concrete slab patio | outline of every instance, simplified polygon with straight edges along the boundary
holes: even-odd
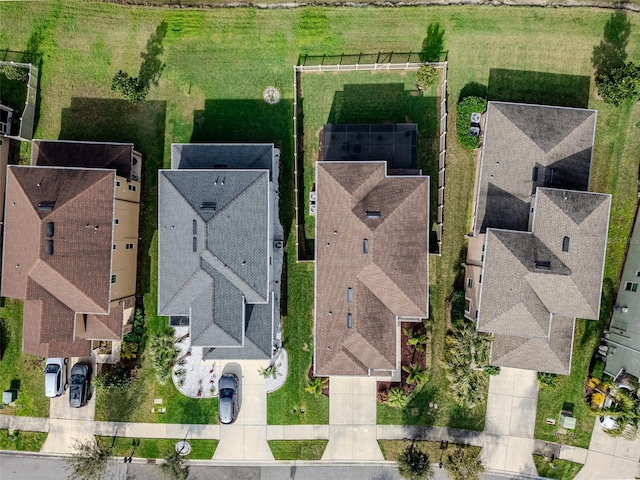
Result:
[[[377,443],[376,410],[376,378],[366,377],[330,377],[330,411],[329,441],[321,460],[383,460],[382,454]]]

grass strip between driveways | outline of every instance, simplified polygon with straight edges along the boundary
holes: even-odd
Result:
[[[268,442],[275,460],[320,460],[326,447],[328,440],[269,440]]]
[[[164,458],[175,449],[176,443],[184,439],[165,439],[116,437],[98,436],[96,440],[107,445],[113,445],[112,457],[123,457],[132,455],[133,451],[133,457],[155,459]],[[191,453],[185,457],[193,460],[198,459],[211,459],[218,445],[218,440],[187,439],[192,448]]]
[[[534,462],[539,476],[541,477],[558,480],[572,480],[579,473],[583,466],[582,464],[565,460],[555,459],[552,463],[545,457],[538,455],[533,455]]]
[[[14,431],[12,435],[9,434],[8,430],[0,430],[0,450],[9,450],[24,451],[39,452],[47,437],[47,433],[45,432]]]

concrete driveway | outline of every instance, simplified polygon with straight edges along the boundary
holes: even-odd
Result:
[[[273,456],[267,442],[267,413],[266,380],[257,371],[264,366],[265,361],[246,361],[237,361],[221,362],[222,373],[235,373],[239,380],[240,408],[236,421],[230,425],[220,425],[220,441],[214,455],[213,460],[274,460]]]
[[[376,397],[376,378],[358,377],[330,377],[330,412],[329,441],[321,460],[384,460],[377,441],[376,414],[377,410]]]
[[[640,439],[628,440],[620,437],[612,438],[603,431],[599,423],[599,419],[596,418],[590,444],[583,467],[575,478],[576,480],[597,479],[606,479],[617,480],[638,478],[638,462],[640,458]]]
[[[65,390],[64,394],[50,400],[50,414],[49,433],[41,451],[51,453],[72,453],[75,440],[82,442],[93,439],[94,433],[95,395],[93,393],[94,388],[91,384],[92,396],[84,407],[78,408],[69,407],[69,389]],[[70,381],[70,373],[72,366],[79,362],[91,365],[92,372],[95,372],[95,358],[70,358],[67,367],[67,381]]]
[[[484,435],[485,444],[481,453],[483,462],[486,468],[490,470],[500,470],[533,475],[538,475],[532,457],[534,442],[533,438],[535,426],[538,391],[537,372],[503,367],[500,374],[490,378]]]

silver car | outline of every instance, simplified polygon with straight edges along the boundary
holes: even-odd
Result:
[[[45,395],[50,398],[54,398],[63,394],[68,385],[66,381],[66,367],[68,360],[67,358],[49,358],[46,363],[45,372]]]
[[[220,423],[225,424],[229,424],[235,421],[239,410],[238,399],[238,379],[236,375],[229,373],[222,375],[218,383],[219,399],[219,407],[218,405]]]

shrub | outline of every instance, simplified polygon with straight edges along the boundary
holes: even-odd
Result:
[[[464,321],[465,302],[465,292],[457,290],[453,292],[451,299],[451,317],[452,323],[459,321]]]
[[[591,377],[595,378],[601,381],[603,380],[604,376],[604,372],[605,362],[597,360],[595,363],[592,370]]]
[[[116,366],[113,370],[97,375],[94,381],[96,388],[101,388],[107,391],[123,391],[129,388],[132,382],[130,370],[124,368],[120,366]]]
[[[416,83],[420,89],[425,89],[438,83],[438,72],[433,66],[425,64],[421,64],[416,74]]]
[[[603,393],[599,392],[595,392],[592,396],[592,401],[593,405],[598,406],[599,406],[603,403],[605,399],[605,395]]]
[[[629,63],[613,69],[609,72],[598,76],[595,82],[597,86],[599,94],[605,102],[618,106],[622,101],[639,97],[638,86],[640,82],[640,66],[637,66],[630,62]]]
[[[486,110],[487,104],[487,99],[471,96],[465,98],[458,103],[457,108],[457,116],[456,127],[458,139],[462,146],[467,149],[472,150],[479,147],[480,139],[470,133],[470,128],[471,114],[475,112],[482,113]]]
[[[389,390],[387,402],[390,407],[398,408],[402,408],[406,406],[408,402],[408,396],[402,388],[394,387]]]
[[[23,74],[25,74],[24,69],[15,65],[5,64],[0,65],[0,75],[3,75],[6,79],[11,80],[22,80]]]
[[[484,369],[485,373],[486,373],[491,376],[494,376],[499,374],[501,370],[499,366],[493,366],[487,365],[489,366],[485,366]]]
[[[317,397],[321,395],[324,389],[327,388],[328,382],[328,378],[320,377],[308,377],[308,385],[305,389],[305,391]]]
[[[120,349],[120,359],[132,359],[137,357],[137,353],[139,348],[139,344],[135,342],[130,341],[126,339],[123,339]]]
[[[538,381],[541,388],[550,387],[555,387],[557,383],[557,375],[549,373],[542,372],[538,372],[537,375]]]
[[[484,468],[478,455],[471,449],[466,447],[456,446],[452,451],[447,454],[447,462],[443,463],[451,480],[478,480],[480,473],[484,472]]]
[[[148,93],[148,87],[143,84],[137,77],[132,77],[127,73],[120,70],[114,76],[112,80],[111,89],[121,94],[126,99],[133,104],[145,100]]]

